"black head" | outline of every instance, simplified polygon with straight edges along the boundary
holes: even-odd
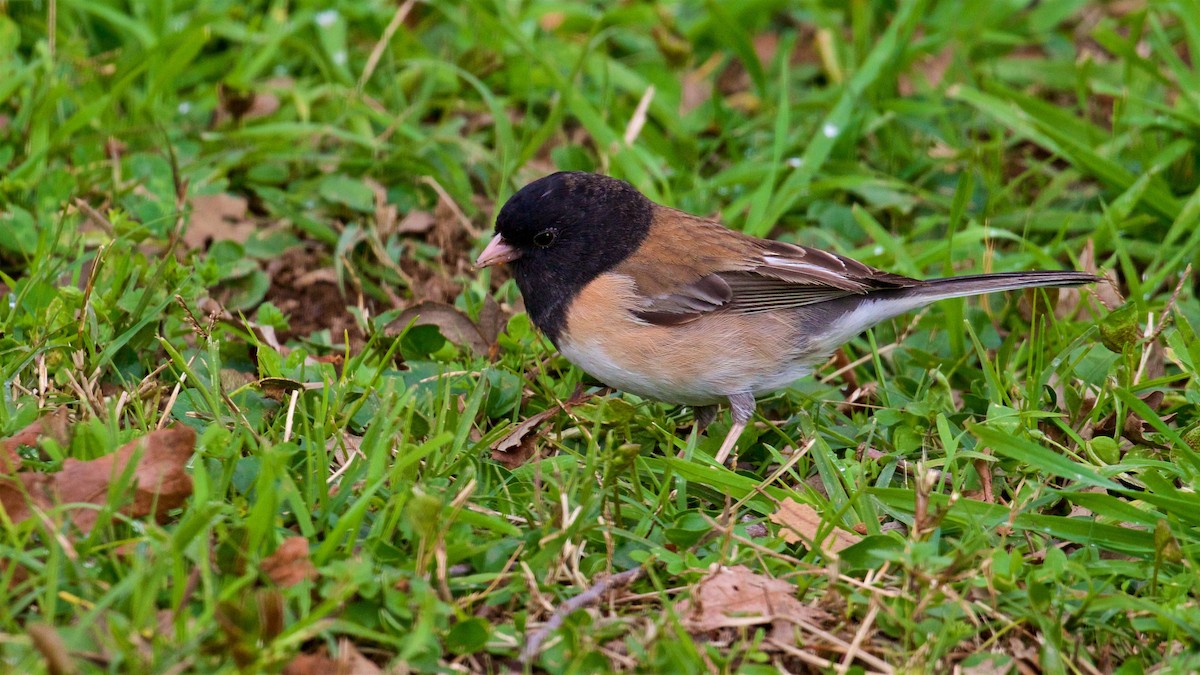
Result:
[[[637,248],[647,235],[653,215],[653,203],[628,183],[604,176],[581,172],[559,172],[532,182],[513,195],[502,208],[497,218],[495,229],[497,236],[481,256],[478,265],[509,261],[532,321],[556,343],[565,322],[568,303],[587,283],[619,264]]]

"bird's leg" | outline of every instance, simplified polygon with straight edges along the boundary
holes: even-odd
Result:
[[[719,463],[724,464],[734,449],[737,441],[744,430],[755,409],[755,399],[751,393],[745,392],[728,396],[731,407],[733,424],[714,459]]]
[[[693,411],[694,423],[689,435],[694,441],[709,426],[716,416],[718,411],[718,406],[714,405],[707,405],[705,406],[693,406]],[[687,448],[682,448],[677,452],[677,457],[681,458],[685,458],[687,454]]]
[[[717,415],[718,409],[717,405],[708,405],[704,406],[693,406],[694,423],[694,427],[697,432],[702,432],[710,425]]]

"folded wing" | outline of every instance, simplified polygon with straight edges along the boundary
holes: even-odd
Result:
[[[714,222],[672,212],[668,220],[660,219],[656,226],[678,230],[673,236],[652,238],[657,242],[675,242],[681,248],[670,251],[657,251],[652,247],[622,264],[616,271],[633,277],[644,294],[635,314],[644,321],[661,325],[676,325],[690,322],[717,311],[746,314],[784,310],[879,290],[906,288],[923,285],[922,281],[885,272],[851,259],[821,250],[775,241],[757,239],[729,230]],[[678,269],[680,259],[686,260],[686,269]],[[664,266],[663,260],[671,260],[672,264]]]

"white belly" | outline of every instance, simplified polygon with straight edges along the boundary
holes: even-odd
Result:
[[[714,363],[700,364],[700,368],[664,369],[646,373],[635,365],[657,355],[643,353],[640,358],[623,360],[612,355],[605,345],[593,343],[575,343],[565,340],[559,348],[565,358],[608,386],[640,396],[675,404],[704,405],[723,403],[729,395],[748,391],[756,396],[762,395],[787,387],[796,380],[811,373],[813,368],[812,364],[791,362],[774,372],[759,373],[749,372],[734,355]]]

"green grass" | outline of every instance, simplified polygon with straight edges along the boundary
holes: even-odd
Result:
[[[344,640],[379,665],[422,671],[521,669],[520,650],[556,608],[613,572],[644,566],[634,585],[566,618],[527,668],[556,672],[638,668],[653,672],[881,669],[940,672],[991,664],[999,672],[1184,672],[1200,669],[1200,359],[1198,283],[1184,268],[1200,261],[1200,3],[947,3],[440,1],[283,3],[28,0],[0,3],[0,434],[8,437],[55,408],[71,412],[70,440],[22,450],[24,471],[56,472],[67,458],[94,459],[157,427],[177,421],[197,429],[193,498],[159,522],[116,514],[125,492],[111,489],[100,526],[88,535],[73,531],[65,503],[19,523],[0,515],[0,670],[151,672],[279,671],[299,654],[336,653]],[[848,345],[849,370],[830,367],[765,401],[741,443],[738,471],[708,465],[729,423],[727,412],[699,440],[688,433],[690,413],[622,394],[594,397],[550,418],[535,442],[539,459],[510,470],[491,459],[491,448],[520,422],[594,385],[531,328],[505,271],[470,269],[500,204],[525,182],[557,168],[602,171],[631,181],[654,199],[754,233],[828,248],[912,276],[1080,266],[1084,252],[1118,279],[1125,306],[1104,308],[1090,291],[1051,310],[1032,296],[948,302],[879,327]],[[793,583],[798,600],[827,612],[817,632],[801,627],[783,649],[758,625],[692,636],[675,608],[718,565],[737,565]],[[864,536],[835,555],[788,542],[770,517],[787,497],[816,508],[826,523]],[[400,311],[421,300],[446,301],[480,326],[491,355],[454,343]],[[183,239],[222,193],[245,199],[249,235],[196,248]],[[291,587],[273,584],[262,565],[289,536],[306,539],[316,576]],[[432,227],[406,231],[376,202],[432,216]],[[625,137],[645,95],[646,121],[630,144]]]

